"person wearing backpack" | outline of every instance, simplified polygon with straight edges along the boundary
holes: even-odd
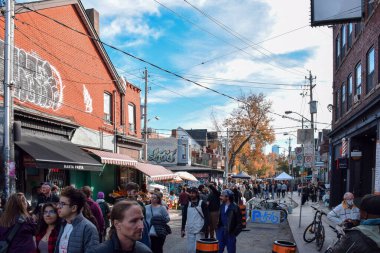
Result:
[[[98,192],[96,201],[98,204],[101,210],[104,221],[104,230],[102,233],[103,237],[104,235],[104,238],[107,233],[107,228],[109,228],[110,224],[109,218],[110,214],[110,208],[108,204],[104,199],[105,195],[104,192]]]
[[[0,253],[32,253],[36,252],[36,246],[33,237],[36,232],[37,225],[28,213],[27,210],[27,202],[25,197],[23,193],[15,193],[10,196],[5,206],[4,212],[0,218]]]

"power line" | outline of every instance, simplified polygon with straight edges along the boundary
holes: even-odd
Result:
[[[254,45],[259,47],[273,54],[273,53],[268,50],[244,37],[243,36],[224,24],[218,20],[214,18],[199,8],[190,3],[186,0],[183,1],[185,2],[204,16],[209,19],[220,27],[227,32],[245,44],[250,46],[253,49],[269,58],[271,57],[269,56],[258,49],[254,47],[253,47],[248,43],[253,43]],[[265,63],[273,66],[282,70],[290,73],[295,74],[294,72],[280,66],[276,66],[266,62]],[[304,75],[304,72],[294,70],[299,73],[295,75],[300,75],[300,74]]]

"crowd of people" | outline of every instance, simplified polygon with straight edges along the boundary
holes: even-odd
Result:
[[[11,195],[6,202],[3,212],[0,217],[0,252],[43,253],[105,253],[109,252],[162,253],[166,237],[172,233],[169,223],[170,219],[169,213],[171,202],[176,198],[181,209],[182,220],[181,225],[181,236],[187,239],[187,253],[196,253],[196,241],[202,238],[217,239],[220,253],[227,249],[227,253],[235,253],[237,237],[242,230],[242,215],[240,207],[244,202],[255,197],[282,198],[290,188],[285,182],[274,182],[267,182],[235,184],[230,187],[225,186],[218,186],[213,182],[195,187],[181,186],[180,193],[178,197],[172,191],[168,197],[169,203],[164,201],[162,192],[158,189],[148,193],[149,201],[141,201],[139,185],[131,182],[125,185],[126,195],[121,198],[112,206],[107,203],[103,192],[98,192],[96,201],[92,199],[93,193],[91,187],[87,186],[77,189],[71,186],[65,187],[59,194],[52,191],[52,186],[48,183],[41,184],[41,191],[35,208],[31,209],[23,193],[16,193]],[[336,246],[334,252],[343,252],[348,246],[366,248],[367,251],[351,251],[355,252],[379,252],[380,236],[378,229],[380,225],[380,195],[368,195],[359,200],[354,198],[353,194],[348,192],[344,195],[342,203],[333,209],[327,216],[332,222],[347,229],[343,238]],[[306,187],[300,192],[307,192]]]

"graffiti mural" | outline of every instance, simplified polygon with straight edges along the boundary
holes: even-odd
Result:
[[[178,160],[178,155],[177,151],[178,147],[177,140],[176,138],[166,138],[164,139],[148,139],[148,161],[149,161],[154,164],[167,165],[176,165]]]
[[[152,153],[149,153],[148,157],[148,161],[152,161],[158,164],[165,163],[174,163],[176,160],[177,149],[173,150],[164,150],[166,149],[160,150],[159,148],[155,148]]]
[[[37,56],[37,55],[25,52],[23,49],[15,48],[14,51],[14,66],[13,70],[14,82],[14,97],[18,99],[21,103],[29,102],[41,107],[54,110],[58,110],[62,106],[63,98],[63,91],[64,87],[59,73],[56,68],[46,61]],[[4,78],[4,41],[0,40],[0,65],[0,79],[3,84]],[[0,93],[3,93],[4,86],[0,84]]]
[[[92,99],[90,94],[85,85],[83,85],[83,92],[85,107],[85,112],[90,113],[93,111],[92,103]]]

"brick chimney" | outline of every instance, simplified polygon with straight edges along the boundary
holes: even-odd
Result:
[[[171,135],[172,137],[177,138],[177,129],[172,129],[171,133],[172,131]]]
[[[99,12],[97,11],[93,8],[89,9],[86,9],[86,13],[97,34],[100,36],[99,25]]]

